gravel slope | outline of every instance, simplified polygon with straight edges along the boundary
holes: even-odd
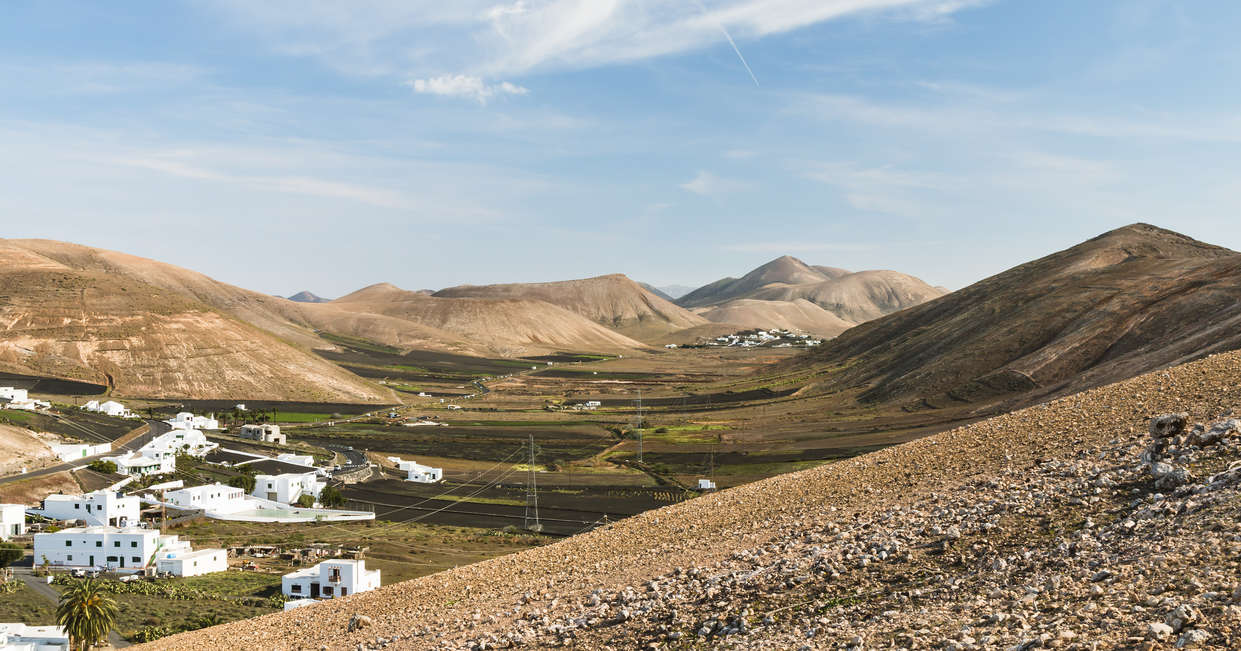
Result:
[[[1240,472],[1219,474],[1241,457],[1237,432],[1202,450],[1177,441],[1167,453],[1172,467],[1190,472],[1181,485],[1156,486],[1143,459],[1149,419],[1167,412],[1186,412],[1190,421],[1213,422],[1241,404],[1241,353],[1233,352],[1143,376],[839,463],[758,482],[644,514],[559,543],[308,608],[166,638],[151,646],[172,649],[233,648],[489,648],[511,644],[589,648],[832,648],[853,646],[925,648],[1150,647],[1182,641],[1187,646],[1236,647],[1241,641],[1239,502]],[[346,628],[355,613],[369,616],[371,625],[350,634]]]

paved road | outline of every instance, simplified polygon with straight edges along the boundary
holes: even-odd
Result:
[[[347,446],[331,445],[324,445],[325,448],[341,454],[346,457],[346,463],[336,472],[345,472],[355,470],[370,464],[364,452],[352,448]]]
[[[0,484],[34,478],[71,470],[88,464],[105,456],[115,456],[127,451],[135,451],[148,443],[156,437],[168,432],[172,429],[170,425],[161,421],[147,420],[146,422],[150,427],[150,431],[108,453],[84,458],[20,474],[0,477]]]

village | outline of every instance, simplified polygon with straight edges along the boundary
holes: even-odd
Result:
[[[366,546],[304,540],[300,535],[285,544],[246,544],[199,548],[169,531],[188,522],[217,521],[265,526],[320,525],[327,523],[374,523],[374,511],[343,509],[340,488],[352,475],[372,473],[369,462],[323,463],[313,455],[287,451],[264,454],[227,447],[207,437],[226,436],[274,450],[287,445],[287,435],[274,423],[246,423],[227,431],[216,418],[182,411],[163,421],[144,420],[120,402],[91,400],[77,409],[131,422],[136,431],[145,431],[130,448],[112,443],[62,443],[49,446],[62,465],[97,476],[120,478],[105,486],[78,494],[55,492],[41,496],[37,503],[0,503],[0,546],[26,556],[24,565],[12,557],[0,567],[0,594],[34,589],[50,596],[79,577],[103,580],[117,593],[156,594],[173,593],[188,581],[220,582],[210,577],[240,573],[272,578],[256,582],[267,586],[264,598],[250,597],[252,608],[241,612],[249,617],[267,610],[309,607],[320,601],[373,590],[381,585],[381,569],[367,567]],[[68,649],[68,636],[60,627],[0,622],[0,649]],[[443,470],[398,457],[389,457],[390,470],[410,482],[432,484],[443,480]],[[55,415],[66,410],[45,401],[31,401],[24,390],[0,386],[4,409]],[[153,639],[177,630],[155,624],[130,632],[129,642]],[[192,469],[207,467],[232,476],[229,482],[207,481]],[[23,467],[16,478],[40,473]]]
[[[775,348],[813,348],[822,344],[823,340],[808,334],[777,328],[748,330],[709,338],[700,339],[694,344],[666,344],[665,348],[735,347],[746,348],[764,347]]]

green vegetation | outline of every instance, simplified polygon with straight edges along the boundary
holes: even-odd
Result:
[[[22,547],[13,543],[0,543],[0,568],[7,567],[15,562],[22,559],[24,555],[24,551]]]
[[[55,621],[55,604],[36,592],[19,580],[14,580],[2,585],[12,586],[11,592],[6,592],[0,600],[0,621],[9,622],[17,622],[33,625],[52,625]]]
[[[99,473],[112,474],[117,472],[117,466],[114,461],[96,460],[89,464],[88,468]]]
[[[256,480],[254,476],[248,474],[233,477],[228,480],[228,485],[232,487],[241,488],[248,494],[253,492],[256,484]]]
[[[360,338],[340,335],[324,332],[319,332],[318,334],[321,338],[330,342],[370,352],[383,354],[398,355],[402,353],[401,349]]]
[[[342,418],[341,414],[330,414],[303,412],[273,411],[271,417],[271,422],[284,423],[317,423]]]
[[[322,490],[319,498],[321,503],[326,507],[331,508],[337,508],[344,505],[345,499],[339,490],[334,486],[327,486]]]
[[[56,621],[69,634],[71,646],[85,649],[103,643],[117,621],[119,610],[116,602],[105,593],[103,581],[98,579],[86,579],[77,582],[62,594],[56,612]]]

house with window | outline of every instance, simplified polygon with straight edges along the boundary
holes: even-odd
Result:
[[[219,424],[217,419],[201,416],[197,416],[188,412],[180,412],[173,418],[165,421],[175,429],[204,430],[219,430]]]
[[[34,535],[34,562],[37,567],[104,569],[121,573],[136,573],[154,565],[159,571],[181,576],[195,576],[227,569],[227,553],[221,549],[193,550],[187,541],[182,541],[175,535],[162,535],[159,530],[134,527],[108,527],[97,526],[68,528],[52,533],[42,533]]]
[[[138,524],[141,506],[140,499],[135,496],[126,496],[118,492],[109,490],[102,490],[80,495],[71,495],[57,494],[47,496],[41,503],[39,508],[30,510],[31,513],[54,520],[67,521],[81,520],[89,526],[125,527]]]
[[[219,447],[219,443],[209,442],[203,432],[195,429],[175,429],[157,437],[140,448],[139,452],[144,456],[158,460],[170,457],[175,458],[179,454],[186,454],[200,458]]]
[[[327,483],[319,480],[316,471],[305,473],[287,473],[276,475],[261,474],[256,476],[255,487],[251,494],[255,497],[285,504],[295,504],[302,495],[309,495],[317,501],[320,494]]]
[[[291,599],[331,599],[373,590],[380,587],[380,570],[367,570],[364,560],[333,559],[284,575],[282,582],[282,593]]]
[[[68,462],[98,455],[105,454],[111,451],[111,444],[105,443],[96,445],[84,444],[60,444],[51,446],[53,452],[61,461]]]
[[[282,434],[278,425],[268,424],[256,425],[258,424],[246,424],[241,427],[238,435],[242,438],[278,445],[286,445],[286,436]]]
[[[410,481],[420,483],[436,483],[443,479],[443,469],[423,465],[411,460],[404,460],[398,457],[388,457],[387,459],[395,464],[397,468],[407,474],[406,481]]]
[[[172,455],[157,459],[132,451],[120,456],[105,457],[100,460],[113,462],[117,467],[117,473],[126,476],[141,476],[165,474],[172,473],[175,469],[175,456]]]
[[[250,508],[245,495],[244,489],[216,483],[209,485],[197,486],[166,492],[163,500],[169,505],[184,509],[202,509],[209,515],[225,515],[238,512]]]
[[[0,541],[6,541],[14,537],[21,536],[26,533],[26,510],[24,505],[18,504],[0,504]]]

